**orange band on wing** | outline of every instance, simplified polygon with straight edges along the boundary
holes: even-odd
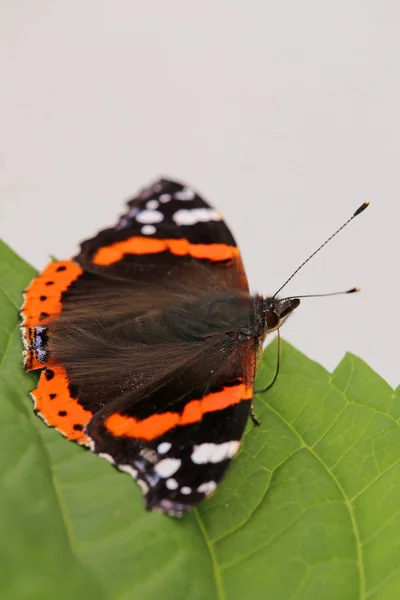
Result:
[[[240,383],[234,386],[225,387],[222,391],[208,394],[203,399],[190,401],[185,407],[182,413],[170,412],[159,414],[155,414],[142,420],[138,420],[133,417],[123,415],[116,413],[109,416],[104,423],[109,432],[118,437],[125,437],[145,440],[150,441],[162,435],[174,427],[188,425],[201,421],[204,414],[225,409],[236,404],[244,400],[250,400],[253,395],[253,388]]]
[[[119,261],[127,254],[141,255],[148,254],[153,254],[168,251],[178,256],[190,255],[195,258],[202,259],[208,259],[214,261],[224,261],[239,256],[239,252],[236,247],[223,244],[193,244],[185,239],[165,239],[147,238],[135,236],[128,239],[99,249],[95,254],[93,258],[93,263],[100,266],[107,266],[115,263]]]
[[[86,410],[79,404],[78,400],[72,397],[69,390],[69,383],[66,371],[63,367],[57,365],[43,370],[41,374],[37,388],[30,393],[35,401],[35,408],[48,425],[54,427],[62,433],[68,438],[83,444],[88,444],[88,440],[84,432],[84,428],[93,415],[90,411]]]
[[[61,301],[61,296],[68,288],[83,272],[80,266],[71,260],[53,262],[48,265],[41,274],[36,277],[30,284],[25,291],[24,302],[21,309],[21,313],[24,318],[23,327],[33,327],[39,325],[46,325],[48,318],[59,314],[62,308]]]

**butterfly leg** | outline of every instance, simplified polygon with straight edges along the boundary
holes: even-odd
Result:
[[[250,415],[254,425],[259,426],[261,425],[261,423],[257,418],[255,414],[254,407],[254,402],[252,399],[250,409]]]

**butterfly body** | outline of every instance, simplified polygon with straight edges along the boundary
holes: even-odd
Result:
[[[32,393],[37,411],[48,424],[57,428],[69,438],[87,446],[136,479],[144,491],[146,506],[179,517],[214,491],[238,450],[251,406],[254,379],[261,348],[267,332],[276,328],[300,302],[296,299],[282,300],[250,295],[239,252],[232,236],[219,214],[192,190],[176,182],[160,180],[129,202],[127,211],[112,228],[103,231],[81,245],[81,252],[74,259],[52,263],[27,287],[22,311],[25,369],[42,369],[38,387]]]

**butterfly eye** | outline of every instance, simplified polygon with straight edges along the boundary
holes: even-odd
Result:
[[[273,330],[280,326],[290,313],[300,304],[300,300],[297,298],[282,299],[272,298],[266,298],[264,301],[264,312],[265,326],[267,331]]]
[[[270,309],[265,311],[265,318],[266,330],[269,331],[273,330],[279,325],[280,319],[279,315],[272,309]]]

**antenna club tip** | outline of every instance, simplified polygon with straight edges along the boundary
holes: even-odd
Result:
[[[358,216],[360,214],[369,206],[370,202],[371,201],[367,200],[356,210],[353,216],[354,217]]]
[[[356,286],[346,292],[347,294],[352,293],[360,292],[361,290],[362,289],[358,286]]]

